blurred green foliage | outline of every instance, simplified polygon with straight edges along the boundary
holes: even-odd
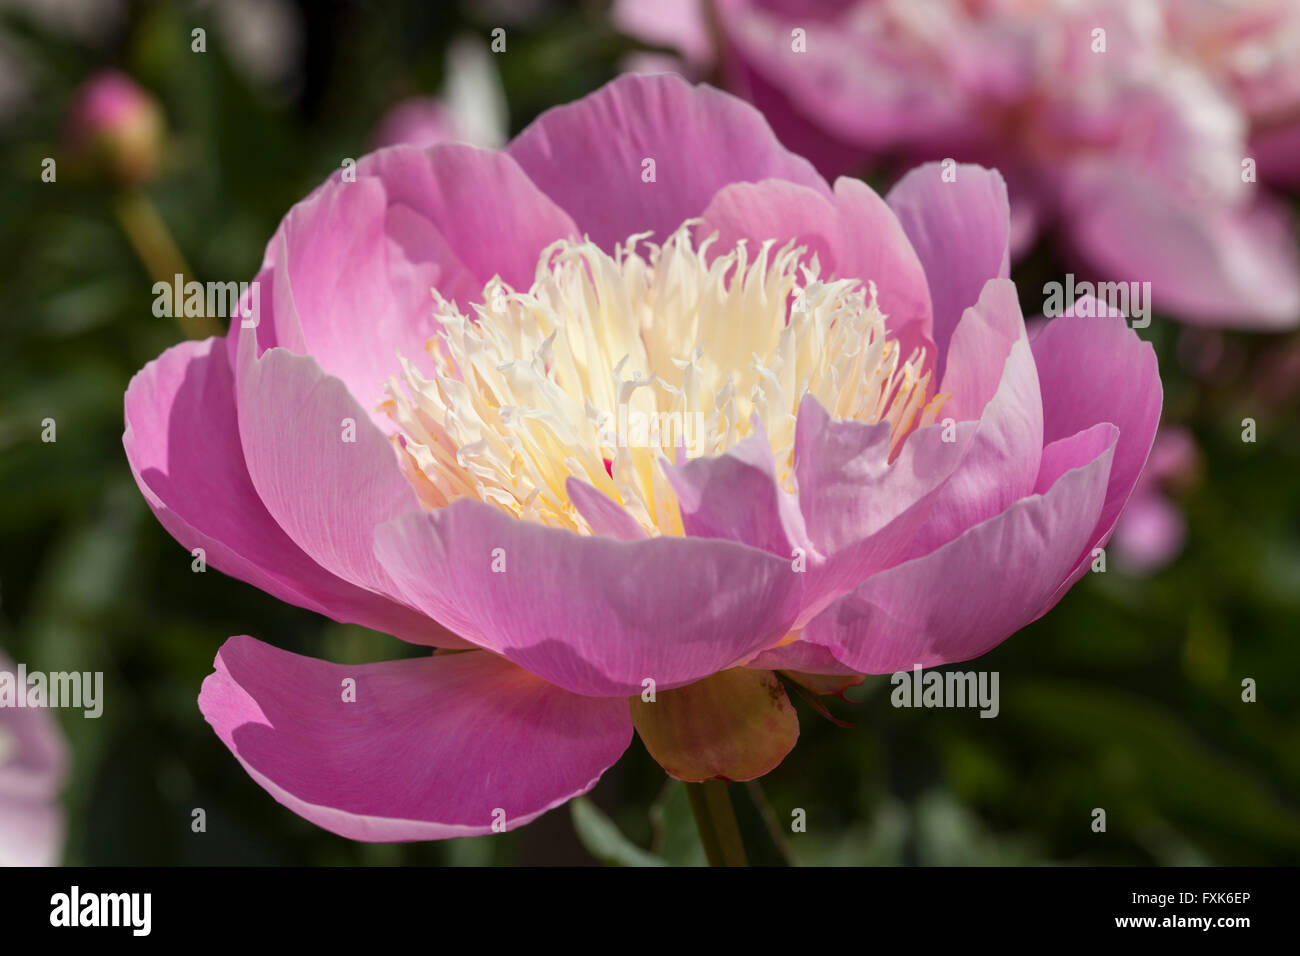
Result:
[[[282,809],[244,773],[203,721],[194,700],[222,640],[243,632],[319,658],[358,662],[417,652],[392,638],[324,620],[216,573],[192,574],[189,555],[162,530],[135,489],[121,449],[122,395],[131,374],[181,336],[172,321],[153,317],[151,283],[115,221],[111,190],[87,181],[40,182],[40,158],[57,154],[60,114],[77,82],[109,64],[127,70],[163,102],[172,131],[166,171],[148,191],[200,278],[251,279],[280,216],[347,157],[362,154],[375,119],[398,98],[438,90],[448,40],[497,25],[473,4],[374,5],[337,2],[298,6],[305,53],[294,92],[271,95],[244,79],[204,12],[183,4],[137,3],[112,33],[89,43],[7,13],[0,30],[33,67],[31,109],[0,127],[5,169],[0,186],[0,646],[35,670],[104,670],[107,703],[100,720],[59,713],[74,755],[65,861],[71,864],[457,864],[643,862],[647,853],[675,863],[702,863],[683,790],[666,782],[638,742],[583,803],[504,836],[431,844],[376,846],[343,841]],[[872,678],[829,707],[854,727],[837,728],[799,701],[802,741],[757,793],[734,787],[754,824],[763,808],[786,831],[784,852],[800,864],[1300,863],[1300,432],[1296,387],[1262,395],[1257,370],[1295,338],[1190,333],[1160,315],[1143,334],[1156,345],[1166,386],[1165,420],[1191,426],[1206,456],[1203,480],[1182,499],[1191,532],[1185,553],[1161,573],[1140,579],[1118,567],[1086,577],[1055,610],[979,661],[1001,675],[1001,715],[986,721],[973,711],[892,709],[887,678]],[[510,27],[510,53],[498,57],[515,131],[542,109],[580,96],[613,75],[631,44],[608,29],[602,4],[537,4],[530,19]],[[1042,281],[1064,271],[1043,247],[1018,270],[1026,315],[1038,313]],[[1208,342],[1226,356],[1210,374],[1188,372],[1183,353]],[[190,53],[190,29],[208,27],[208,53]],[[1242,678],[1259,681],[1258,703],[1241,702]],[[207,834],[190,832],[192,808],[207,810]],[[1243,417],[1258,420],[1258,442],[1241,442]],[[40,442],[41,420],[57,420],[57,443]],[[1093,807],[1107,810],[1107,833],[1091,831]],[[795,810],[806,811],[807,833],[788,833]]]

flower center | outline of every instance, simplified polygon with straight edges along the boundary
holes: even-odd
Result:
[[[693,246],[690,221],[657,246],[636,234],[609,255],[589,241],[559,240],[542,252],[531,289],[517,292],[497,279],[487,284],[473,321],[434,291],[437,320],[444,331],[426,344],[435,372],[431,379],[402,357],[402,376],[389,379],[384,409],[399,428],[393,439],[403,468],[425,507],[435,509],[463,497],[479,498],[524,519],[590,534],[591,529],[565,492],[570,475],[590,484],[618,503],[650,534],[682,534],[678,503],[661,465],[664,460],[722,454],[763,424],[783,488],[794,491],[793,448],[797,407],[805,394],[813,395],[834,419],[871,423],[888,420],[894,450],[914,427],[934,420],[939,398],[927,404],[931,376],[922,350],[905,359],[887,332],[873,283],[820,278],[817,256],[804,262],[804,248],[765,240],[753,254],[744,241],[721,255],[712,250],[716,235]]]

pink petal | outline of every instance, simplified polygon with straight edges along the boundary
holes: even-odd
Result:
[[[910,556],[921,555],[998,513],[1033,490],[1038,471],[1043,439],[1043,415],[1039,381],[1013,282],[997,278],[986,284],[975,306],[966,309],[950,340],[947,369],[938,391],[951,396],[939,412],[939,418],[976,422],[961,462],[938,495],[932,513],[911,547]],[[912,434],[907,443],[942,440],[942,430],[931,428]]]
[[[626,542],[589,537],[516,519],[488,504],[464,499],[436,512],[408,516],[378,528],[375,550],[410,602],[468,639],[573,692],[598,696],[627,696],[641,693],[643,680],[651,678],[660,689],[679,686],[713,674],[776,642],[788,629],[798,611],[802,576],[792,570],[791,561],[733,542],[713,539],[661,537]]]
[[[953,443],[942,442],[938,424],[915,433],[903,446],[897,459],[891,464],[889,423],[864,424],[851,421],[834,421],[810,395],[800,404],[795,441],[795,471],[799,502],[813,548],[803,609],[795,626],[800,627],[825,608],[828,603],[860,585],[866,578],[904,559],[943,494],[943,486],[966,455],[975,427],[962,425]]]
[[[955,165],[955,181],[942,181],[943,164],[929,162],[908,172],[887,195],[887,202],[896,213],[926,272],[933,306],[933,340],[938,350],[938,374],[944,373],[950,339],[966,309],[976,304],[988,279],[1009,277],[1010,212],[1005,181],[997,171],[966,164]]]
[[[703,213],[699,236],[719,232],[718,249],[730,249],[741,239],[748,239],[752,247],[769,238],[782,243],[792,238],[808,248],[808,256],[818,255],[822,278],[855,278],[876,283],[879,307],[886,316],[890,334],[899,341],[904,358],[924,347],[932,364],[936,353],[930,338],[931,316],[930,294],[923,266],[893,211],[871,188],[857,179],[837,179],[833,197],[827,199],[821,191],[779,180],[727,185],[716,194]]]
[[[633,540],[648,537],[647,533],[624,508],[591,485],[571,476],[566,481],[566,492],[574,507],[590,525],[594,534],[606,536],[621,540]]]
[[[697,458],[678,465],[664,465],[664,471],[678,498],[685,533],[690,536],[734,541],[790,559],[796,547],[808,551],[802,517],[793,498],[782,490],[777,483],[771,448],[761,424],[756,423],[756,431],[723,455]]]
[[[328,571],[357,586],[389,596],[397,595],[396,587],[373,554],[374,527],[407,512],[420,510],[416,494],[401,472],[393,448],[339,379],[325,373],[315,359],[274,347],[255,359],[251,337],[241,346],[241,372],[237,384],[239,430],[250,480],[270,515],[298,547]]]
[[[745,666],[757,669],[780,670],[790,670],[819,675],[856,675],[858,672],[838,661],[829,648],[801,640],[796,640],[790,643],[762,651]]]
[[[396,354],[423,362],[425,341],[436,332],[431,289],[464,306],[482,299],[483,285],[495,275],[518,288],[531,286],[540,251],[557,238],[577,235],[573,222],[531,183],[515,162],[505,154],[457,144],[444,144],[427,149],[396,145],[361,158],[355,169],[355,182],[343,181],[341,170],[288,213],[266,251],[270,289],[261,288],[261,299],[273,309],[273,343],[259,330],[263,349],[274,343],[315,357],[326,371],[340,378],[368,410],[383,400],[386,378],[400,371]]]
[[[676,75],[623,75],[580,101],[548,110],[519,135],[507,149],[539,187],[571,215],[582,231],[607,250],[636,232],[651,231],[660,242],[687,219],[700,214],[718,190],[730,183],[777,178],[808,186],[829,197],[829,188],[808,162],[782,148],[758,111],[741,100],[706,86],[692,86]],[[643,182],[643,163],[647,158],[655,161],[655,182]]]
[[[1089,548],[1104,543],[1134,487],[1151,448],[1160,414],[1163,394],[1154,350],[1118,317],[1085,318],[1067,315],[1049,321],[1031,345],[1042,385],[1043,437],[1049,443],[1068,437],[1100,422],[1108,422],[1120,428],[1104,504]]]
[[[1107,280],[1149,282],[1156,309],[1171,311],[1188,322],[1260,329],[1292,328],[1300,323],[1300,253],[1296,247],[1294,222],[1284,206],[1261,195],[1253,201],[1235,203],[1176,194],[1156,173],[1146,177],[1128,168],[1101,171],[1093,170],[1075,177],[1070,186],[1070,240],[1077,252]]]
[[[632,728],[626,700],[585,698],[562,691],[485,652],[459,653],[352,666],[333,664],[279,650],[245,635],[227,640],[215,659],[215,672],[205,680],[198,701],[203,714],[250,775],[280,803],[311,822],[349,839],[379,842],[440,839],[493,832],[494,814],[508,831],[590,789],[630,743]],[[354,700],[346,700],[349,679],[354,681]]]
[[[825,646],[843,665],[863,673],[883,673],[966,660],[984,653],[1035,617],[1072,569],[1096,523],[1103,501],[1113,453],[1109,448],[1091,462],[1062,476],[1045,494],[1030,496],[932,552],[880,573],[814,619],[804,631],[803,640]]]
[[[126,390],[124,446],[133,475],[150,508],[170,534],[188,550],[204,548],[207,564],[281,599],[341,621],[356,623],[419,643],[447,646],[469,646],[423,615],[399,603],[351,584],[321,567],[287,536],[261,501],[248,474],[238,428],[231,371],[221,339],[177,344],[137,373]]]

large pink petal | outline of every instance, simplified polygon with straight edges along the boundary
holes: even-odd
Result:
[[[975,306],[967,309],[951,338],[946,371],[939,391],[949,396],[938,418],[977,423],[968,438],[957,428],[957,441],[967,441],[962,460],[937,497],[931,515],[911,546],[911,556],[921,555],[998,513],[1033,490],[1038,471],[1043,440],[1043,415],[1039,381],[1013,282],[1005,279],[988,280]],[[942,441],[943,429],[930,428],[913,433],[906,443]]]
[[[687,219],[701,214],[715,193],[728,183],[776,178],[808,186],[829,197],[829,188],[808,162],[782,148],[759,112],[739,99],[706,86],[692,86],[677,75],[623,75],[580,101],[548,110],[517,137],[507,149],[539,187],[571,215],[582,231],[608,251],[634,233],[652,231],[659,242]],[[643,182],[643,161],[655,160],[654,182]]]
[[[288,213],[267,249],[260,294],[263,306],[272,308],[258,333],[262,349],[278,344],[315,357],[325,370],[343,380],[369,413],[382,399],[385,380],[399,371],[398,352],[422,365],[426,340],[436,332],[432,288],[463,307],[482,298],[483,285],[495,275],[518,288],[531,285],[540,252],[553,240],[578,234],[572,220],[536,188],[510,156],[459,144],[443,144],[427,149],[399,145],[362,157],[350,182],[339,171]]]
[[[319,565],[288,537],[266,508],[250,480],[239,433],[231,371],[221,339],[180,343],[143,368],[132,380],[126,392],[124,446],[133,475],[151,509],[169,533],[188,550],[204,548],[207,564],[284,600],[341,621],[361,624],[414,642],[447,646],[467,646],[436,623],[399,603],[345,581]]]
[[[999,172],[968,164],[955,165],[955,180],[944,182],[942,163],[927,163],[908,172],[885,197],[898,217],[926,272],[933,309],[933,340],[938,350],[938,374],[944,373],[950,339],[966,309],[976,304],[988,279],[1009,277],[1010,210],[1005,182]]]
[[[803,640],[824,646],[847,667],[863,673],[883,673],[966,660],[986,652],[1036,616],[1073,568],[1102,508],[1113,449],[1108,448],[1090,463],[1065,473],[1045,494],[1029,496],[933,552],[881,572],[815,618],[804,631]]]
[[[377,529],[376,552],[409,601],[465,637],[568,690],[597,697],[639,694],[646,678],[661,688],[675,687],[711,675],[778,641],[798,614],[802,577],[788,560],[734,542],[714,539],[661,537],[629,541],[584,536],[519,520],[483,502],[464,500],[433,512],[408,516]]]
[[[280,803],[315,824],[347,838],[368,841],[428,840],[482,834],[524,825],[548,810],[590,789],[630,743],[632,728],[626,700],[581,697],[553,687],[487,652],[458,653],[355,666],[338,665],[288,653],[244,635],[225,642],[199,695],[199,709],[251,776]]]
[[[1054,442],[1105,421],[1120,428],[1105,501],[1088,548],[1104,544],[1135,486],[1151,448],[1159,419],[1163,396],[1154,350],[1117,316],[1090,318],[1067,315],[1049,321],[1034,340],[1032,347],[1042,387],[1044,441]]]
[[[789,182],[776,180],[728,185],[716,194],[701,216],[700,236],[719,232],[718,249],[730,249],[741,239],[749,239],[751,246],[764,240],[796,240],[819,258],[822,278],[855,278],[876,283],[880,310],[885,313],[891,336],[898,340],[905,358],[918,348],[925,348],[929,357],[926,365],[933,367],[935,349],[930,339],[931,317],[930,293],[922,265],[893,210],[868,186],[859,180],[843,178],[836,181],[833,198],[827,199],[821,191]]]
[[[796,626],[801,627],[829,603],[862,583],[866,578],[903,560],[925,527],[936,503],[942,500],[944,486],[968,452],[976,426],[966,422],[956,429],[955,442],[942,441],[940,424],[919,430],[904,444],[896,460],[890,463],[890,431],[888,423],[864,424],[851,421],[833,421],[815,399],[806,395],[799,408],[794,457],[799,502],[815,561],[808,574],[803,608]]]
[[[299,548],[327,570],[353,585],[393,597],[398,590],[373,553],[374,527],[420,507],[414,491],[404,477],[390,443],[366,415],[341,380],[325,373],[314,358],[274,347],[255,359],[251,337],[240,348],[241,373],[237,382],[239,432],[251,483],[270,515]]]

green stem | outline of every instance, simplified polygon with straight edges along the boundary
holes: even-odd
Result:
[[[748,865],[740,831],[725,782],[714,780],[686,786],[697,828],[710,866],[744,867]]]
[[[152,279],[171,285],[177,273],[185,279],[194,277],[194,273],[185,260],[158,211],[142,191],[129,191],[118,194],[115,203],[115,211],[122,228]],[[222,328],[213,318],[206,316],[186,316],[178,302],[174,311],[176,320],[187,338],[200,339],[222,334]]]

